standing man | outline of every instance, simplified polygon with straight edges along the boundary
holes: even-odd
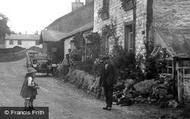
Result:
[[[102,108],[105,110],[111,110],[112,106],[112,101],[113,91],[113,87],[116,82],[115,75],[115,70],[113,64],[112,64],[110,59],[108,58],[110,57],[104,57],[103,59],[105,63],[103,69],[102,73],[101,71],[100,80],[100,87],[101,85],[104,89],[104,93],[106,100],[106,106]]]

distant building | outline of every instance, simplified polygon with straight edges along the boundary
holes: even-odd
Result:
[[[39,47],[43,47],[42,46],[39,42],[39,35],[27,34],[10,34],[12,35],[7,35],[5,38],[4,45],[5,43],[5,47],[3,48],[12,48],[16,46],[22,47],[25,48],[29,48],[33,46]]]
[[[78,8],[78,9],[71,12],[57,19],[49,25],[41,32],[41,39],[43,44],[43,48],[44,52],[45,52],[51,56],[59,62],[64,58],[67,53],[68,55],[68,50],[71,49],[71,50],[75,49],[71,41],[72,41],[74,36],[78,33],[80,33],[85,34],[90,32],[93,31],[94,11],[94,2],[93,4],[92,0],[86,0],[89,1],[88,4],[87,4],[82,7]],[[81,2],[79,1],[75,0],[77,1],[75,2]]]

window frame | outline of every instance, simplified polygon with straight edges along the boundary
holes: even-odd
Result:
[[[22,41],[21,40],[17,40],[17,45],[22,45]]]
[[[9,40],[9,45],[14,45],[14,40]]]
[[[110,0],[103,0],[103,1],[102,5],[103,3],[102,10],[105,12],[102,12],[102,13],[101,17],[102,15],[102,20],[106,20],[109,19],[109,12],[110,4]]]
[[[132,52],[135,52],[135,41],[133,37],[134,37],[133,29],[134,25],[133,21],[129,21],[131,22],[125,22],[124,25],[124,49],[127,51],[131,51],[132,49]],[[129,30],[129,26],[130,27],[132,28],[130,32]],[[130,40],[129,38],[130,36]]]
[[[40,41],[38,40],[36,40],[35,43],[35,45],[40,45]]]

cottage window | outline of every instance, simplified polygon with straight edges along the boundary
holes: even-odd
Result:
[[[107,9],[109,9],[109,0],[103,0],[103,7]]]
[[[133,51],[134,53],[135,49],[135,43],[133,39],[133,25],[131,24],[127,24],[129,25],[125,25],[125,49],[128,51]]]
[[[13,45],[13,40],[9,40],[9,45]]]
[[[102,14],[101,12],[102,16],[102,19],[105,20],[109,18],[109,1],[111,0],[103,0],[103,1]]]
[[[125,5],[124,7],[125,11],[131,10],[133,7],[133,5],[132,0],[126,0]]]
[[[20,40],[18,40],[17,43],[18,45],[22,45],[22,41]]]
[[[4,44],[4,39],[3,41],[0,37],[0,44]]]
[[[35,43],[35,45],[40,45],[40,43],[38,39]]]

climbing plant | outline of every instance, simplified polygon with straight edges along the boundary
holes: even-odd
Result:
[[[92,58],[94,59],[98,57],[99,57],[100,53],[100,45],[101,37],[100,36],[97,32],[93,33],[94,32],[90,33],[90,34],[86,36],[87,42],[88,40],[87,47],[87,51],[88,49],[87,55]]]
[[[98,16],[103,20],[110,18],[109,17],[109,3],[108,5],[109,1],[108,0],[106,1],[104,1],[102,8],[101,7],[98,11]]]
[[[126,11],[131,10],[133,8],[134,4],[133,5],[134,0],[120,0],[121,2],[121,6],[125,12]]]
[[[78,33],[74,36],[72,41],[71,42],[75,44],[73,45],[77,48],[75,49],[71,52],[71,57],[75,60],[79,61],[83,58],[81,57],[85,55],[85,41],[83,35],[83,34],[84,33],[80,32]]]

